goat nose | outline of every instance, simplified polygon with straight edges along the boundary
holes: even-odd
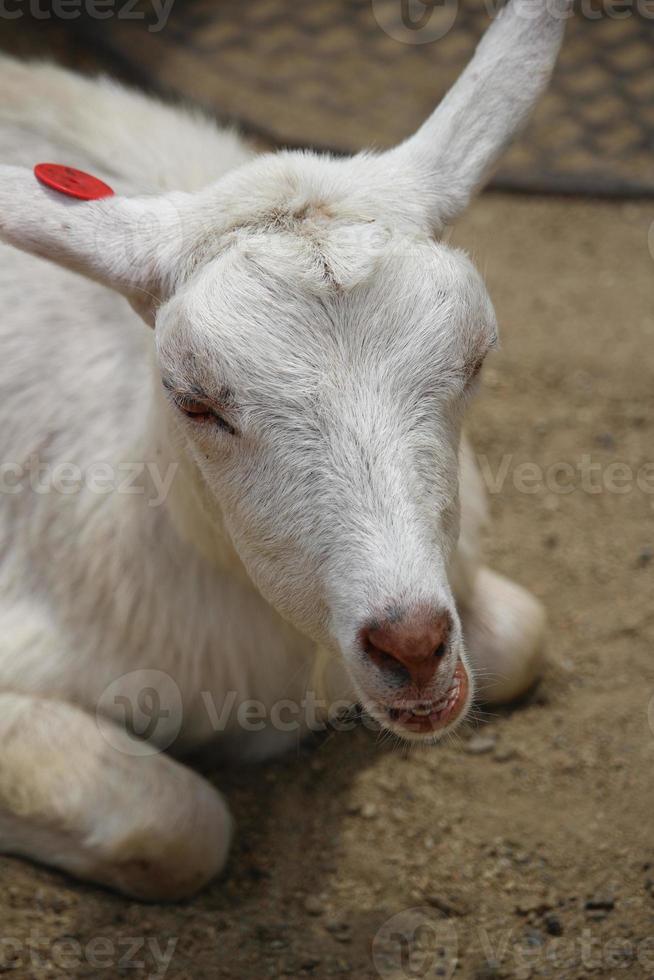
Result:
[[[423,686],[431,682],[446,652],[453,622],[449,613],[426,608],[421,608],[403,616],[396,616],[381,622],[372,622],[362,629],[360,636],[362,646],[370,658],[380,669],[397,674],[401,670],[405,671],[416,685]]]

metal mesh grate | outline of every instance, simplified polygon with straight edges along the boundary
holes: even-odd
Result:
[[[303,145],[348,152],[367,146],[387,147],[407,136],[425,118],[467,62],[497,0],[425,0],[364,0],[221,0],[178,0],[165,29],[150,33],[146,22],[118,20],[84,23],[107,60],[144,85],[199,102],[223,118],[236,119],[246,131],[258,132],[277,145]],[[527,190],[630,195],[654,192],[654,4],[580,0],[553,83],[526,132],[509,151],[495,179],[495,185]],[[152,20],[150,2],[140,8]]]

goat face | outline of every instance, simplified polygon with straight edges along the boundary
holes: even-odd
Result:
[[[418,737],[445,730],[463,716],[470,694],[459,623],[448,582],[448,564],[457,536],[457,453],[462,411],[473,375],[495,337],[494,315],[482,284],[464,256],[436,242],[443,229],[463,209],[546,85],[556,57],[572,0],[556,4],[511,0],[483,39],[471,63],[431,117],[409,140],[385,154],[342,160],[284,153],[253,161],[201,192],[140,199],[118,197],[80,205],[39,187],[28,170],[0,167],[0,238],[78,271],[123,293],[155,330],[161,378],[168,391],[170,418],[219,506],[239,555],[263,594],[297,626],[342,652],[362,699],[385,724]]]
[[[457,613],[448,582],[448,565],[458,534],[458,449],[462,411],[480,365],[496,334],[494,313],[482,282],[465,255],[422,236],[397,235],[374,221],[340,223],[325,216],[325,209],[306,206],[298,219],[278,217],[272,226],[236,231],[217,258],[203,267],[159,312],[155,335],[172,424],[218,504],[236,551],[262,594],[297,627],[342,654],[361,701],[383,722],[416,736],[447,727],[463,712],[471,693]]]

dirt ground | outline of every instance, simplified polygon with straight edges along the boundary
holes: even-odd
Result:
[[[118,977],[216,978],[351,977],[363,980],[451,977],[641,978],[654,976],[654,840],[652,835],[654,740],[654,611],[654,487],[652,390],[654,330],[654,260],[647,246],[653,204],[599,203],[486,195],[475,205],[454,238],[472,251],[489,282],[503,330],[503,350],[487,364],[481,395],[471,414],[470,429],[490,483],[494,519],[487,548],[492,564],[530,587],[544,600],[550,613],[549,664],[543,682],[526,704],[486,716],[456,740],[424,752],[383,746],[366,730],[334,735],[277,763],[240,772],[214,772],[237,818],[238,835],[227,873],[194,901],[174,906],[137,904],[16,859],[0,858],[0,972],[21,978]]]

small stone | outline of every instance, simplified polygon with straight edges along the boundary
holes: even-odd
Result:
[[[307,913],[312,916],[319,916],[323,914],[324,910],[324,906],[318,897],[312,895],[307,897],[304,903],[304,908]]]
[[[592,897],[585,902],[585,909],[587,917],[594,921],[600,921],[606,918],[616,905],[611,895],[598,895]]]
[[[361,815],[364,819],[368,820],[375,819],[377,815],[378,811],[377,806],[373,803],[365,803],[361,809]]]
[[[637,560],[637,566],[642,568],[648,566],[654,558],[654,549],[650,546],[645,546],[640,551]]]
[[[515,905],[516,910],[519,914],[526,915],[543,909],[543,899],[537,895],[528,895],[522,897]]]
[[[341,919],[335,918],[330,918],[325,923],[325,928],[330,934],[334,935],[349,932],[349,927],[348,923]]]
[[[468,754],[479,755],[492,752],[496,745],[496,737],[492,735],[474,735],[465,745],[465,750]]]
[[[615,906],[615,899],[610,895],[596,895],[588,899],[585,903],[585,909],[589,911],[611,911]]]
[[[271,877],[270,870],[259,864],[253,863],[246,867],[246,873],[255,881],[260,881]]]
[[[313,970],[317,967],[321,965],[322,961],[320,957],[316,956],[303,956],[300,961],[300,968],[304,970],[309,972]]]
[[[544,923],[547,933],[552,936],[557,937],[563,935],[563,927],[558,917],[554,914],[550,914],[545,917]]]
[[[285,948],[289,946],[289,940],[285,934],[286,930],[284,926],[269,925],[264,923],[256,927],[255,932],[256,937],[261,944],[266,946],[271,949],[278,950]]]
[[[431,893],[424,896],[426,903],[439,911],[447,917],[460,917],[466,915],[466,908],[460,900],[451,898],[446,898],[436,894]]]
[[[609,450],[615,449],[616,443],[615,439],[611,433],[605,432],[597,435],[596,439],[596,443],[602,448]]]
[[[557,752],[552,754],[552,764],[555,769],[565,774],[575,773],[578,769],[578,765],[577,761],[572,754],[563,752]]]

